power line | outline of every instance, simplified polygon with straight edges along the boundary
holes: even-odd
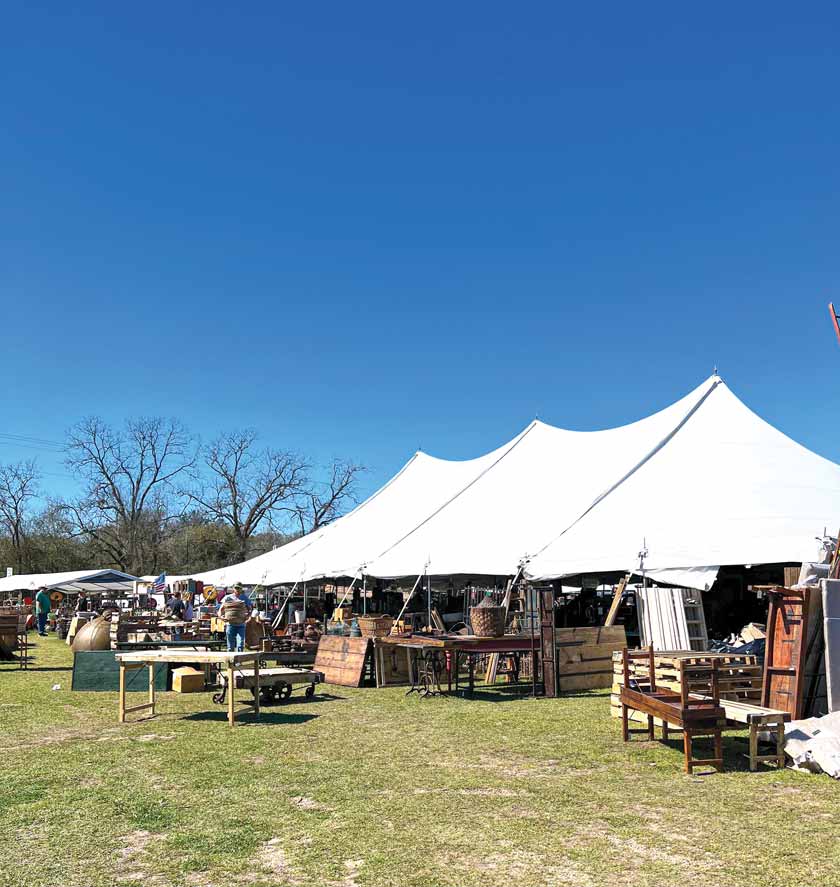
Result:
[[[40,438],[0,432],[0,444],[4,444],[8,446],[16,446],[33,449],[41,450],[46,452],[61,453],[65,451],[64,445],[58,442]]]

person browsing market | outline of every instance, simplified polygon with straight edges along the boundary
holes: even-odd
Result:
[[[241,584],[237,583],[222,599],[219,605],[219,615],[225,623],[225,634],[228,652],[242,652],[244,648],[245,636],[245,625],[252,608],[251,601],[242,589]]]

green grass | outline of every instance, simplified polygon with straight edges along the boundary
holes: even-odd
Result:
[[[840,785],[827,777],[769,770],[754,774],[745,769],[743,734],[726,734],[727,773],[704,776],[684,776],[680,743],[621,742],[618,722],[610,718],[607,692],[552,700],[509,699],[499,692],[476,700],[405,697],[403,689],[353,690],[326,687],[327,698],[266,709],[262,720],[228,729],[224,711],[205,694],[162,694],[159,717],[118,726],[116,693],[70,693],[71,655],[66,645],[52,637],[38,642],[36,667],[27,672],[0,666],[0,885],[158,887],[244,885],[403,885],[407,887],[525,885],[840,885]]]

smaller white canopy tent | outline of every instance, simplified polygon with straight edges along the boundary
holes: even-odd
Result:
[[[42,587],[52,590],[59,590],[69,593],[87,592],[132,593],[136,577],[111,569],[104,570],[90,570],[37,574],[20,574],[0,578],[0,595],[19,592],[31,593]]]

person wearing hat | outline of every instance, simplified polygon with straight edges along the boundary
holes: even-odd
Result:
[[[245,625],[252,607],[250,600],[242,591],[242,583],[237,583],[222,599],[219,605],[219,615],[225,623],[225,634],[228,652],[242,652],[244,648],[245,636]]]
[[[51,607],[51,601],[46,587],[41,587],[36,594],[35,599],[35,609],[37,625],[37,629],[39,636],[46,637],[47,633],[46,628],[49,614]]]

